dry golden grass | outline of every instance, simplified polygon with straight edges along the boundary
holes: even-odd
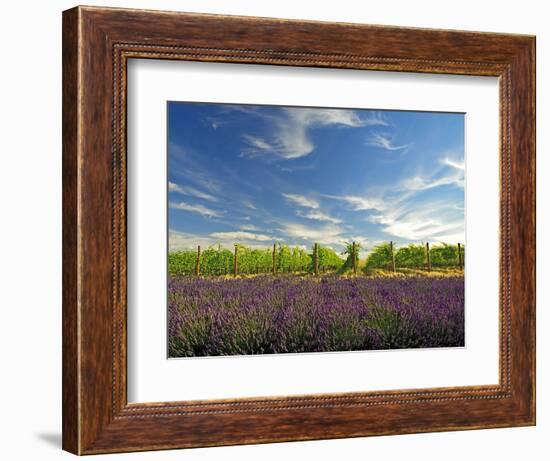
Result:
[[[344,273],[320,273],[318,277],[310,273],[298,272],[300,273],[278,273],[277,276],[282,277],[320,278],[324,275],[337,275],[343,278],[354,277],[382,278],[424,277],[442,278],[449,277],[464,277],[464,269],[454,268],[434,268],[430,271],[423,269],[414,269],[404,268],[398,269],[394,272],[390,270],[380,269],[373,269],[365,273],[361,266],[357,271],[357,275],[354,276],[350,269]],[[214,279],[245,279],[272,275],[268,273],[260,274],[240,274],[235,277],[231,274],[218,276],[210,276],[205,278]]]
[[[454,268],[434,268],[430,271],[423,269],[416,269],[400,268],[394,272],[390,270],[378,269],[373,269],[366,274],[368,277],[385,277],[389,278],[398,277],[434,277],[438,278],[449,277],[457,277],[464,276],[464,269]]]

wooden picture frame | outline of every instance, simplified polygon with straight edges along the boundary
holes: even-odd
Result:
[[[63,449],[76,454],[86,454],[424,432],[534,425],[535,421],[535,38],[530,36],[286,20],[87,7],[76,7],[63,13]],[[500,250],[500,380],[498,385],[286,397],[128,404],[126,396],[126,120],[126,62],[132,58],[208,61],[448,74],[497,76],[500,83]]]

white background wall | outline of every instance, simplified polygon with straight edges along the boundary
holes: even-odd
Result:
[[[76,5],[69,0],[44,2],[14,1],[3,3],[0,18],[2,61],[0,77],[0,334],[1,367],[0,452],[3,459],[69,459],[71,455],[60,451],[61,396],[61,11]],[[550,125],[550,97],[544,83],[550,79],[550,33],[545,2],[535,0],[486,2],[465,0],[459,2],[390,0],[384,2],[336,1],[256,0],[106,1],[100,2],[89,0],[89,4],[160,9],[411,26],[537,34],[538,190],[538,423],[537,427],[369,438],[117,455],[117,459],[156,460],[204,460],[355,459],[458,460],[487,458],[504,461],[521,459],[546,460],[550,449],[550,375],[544,362],[548,360],[550,344],[547,315],[548,283],[543,284],[550,254],[541,236],[550,232],[548,213],[542,213],[550,195],[550,180],[543,184],[542,178],[548,174],[548,162],[543,156],[550,139],[541,127]]]

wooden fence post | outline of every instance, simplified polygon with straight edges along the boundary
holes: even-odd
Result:
[[[354,241],[352,243],[352,249],[353,267],[353,274],[356,275],[357,271],[357,262],[356,245]]]
[[[391,254],[392,270],[394,272],[396,272],[395,257],[393,245],[393,243],[394,242],[390,241],[390,250]]]
[[[458,264],[459,268],[462,268],[463,264],[462,260],[461,245],[460,243],[457,244],[458,248]]]
[[[276,245],[274,242],[273,247],[272,259],[273,261],[273,275],[276,275],[277,271],[276,260]]]
[[[195,270],[196,276],[199,276],[200,274],[200,262],[201,248],[199,244],[197,247],[196,265]]]
[[[430,253],[429,242],[427,242],[426,245],[426,252],[427,270],[430,271],[431,271],[431,266]]]
[[[238,246],[239,245],[235,244],[234,257],[234,268],[233,273],[234,277],[236,277],[238,273]]]
[[[318,245],[316,242],[314,245],[314,274],[317,275],[318,275]]]

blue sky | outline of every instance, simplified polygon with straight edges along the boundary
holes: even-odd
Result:
[[[464,243],[464,114],[447,113],[340,109],[168,102],[168,206],[169,244],[171,250],[219,244],[229,247],[236,243],[262,247],[278,242],[309,247],[315,242],[341,250],[345,242],[356,240],[366,252],[381,241],[394,241],[398,246],[412,242],[431,242]]]

